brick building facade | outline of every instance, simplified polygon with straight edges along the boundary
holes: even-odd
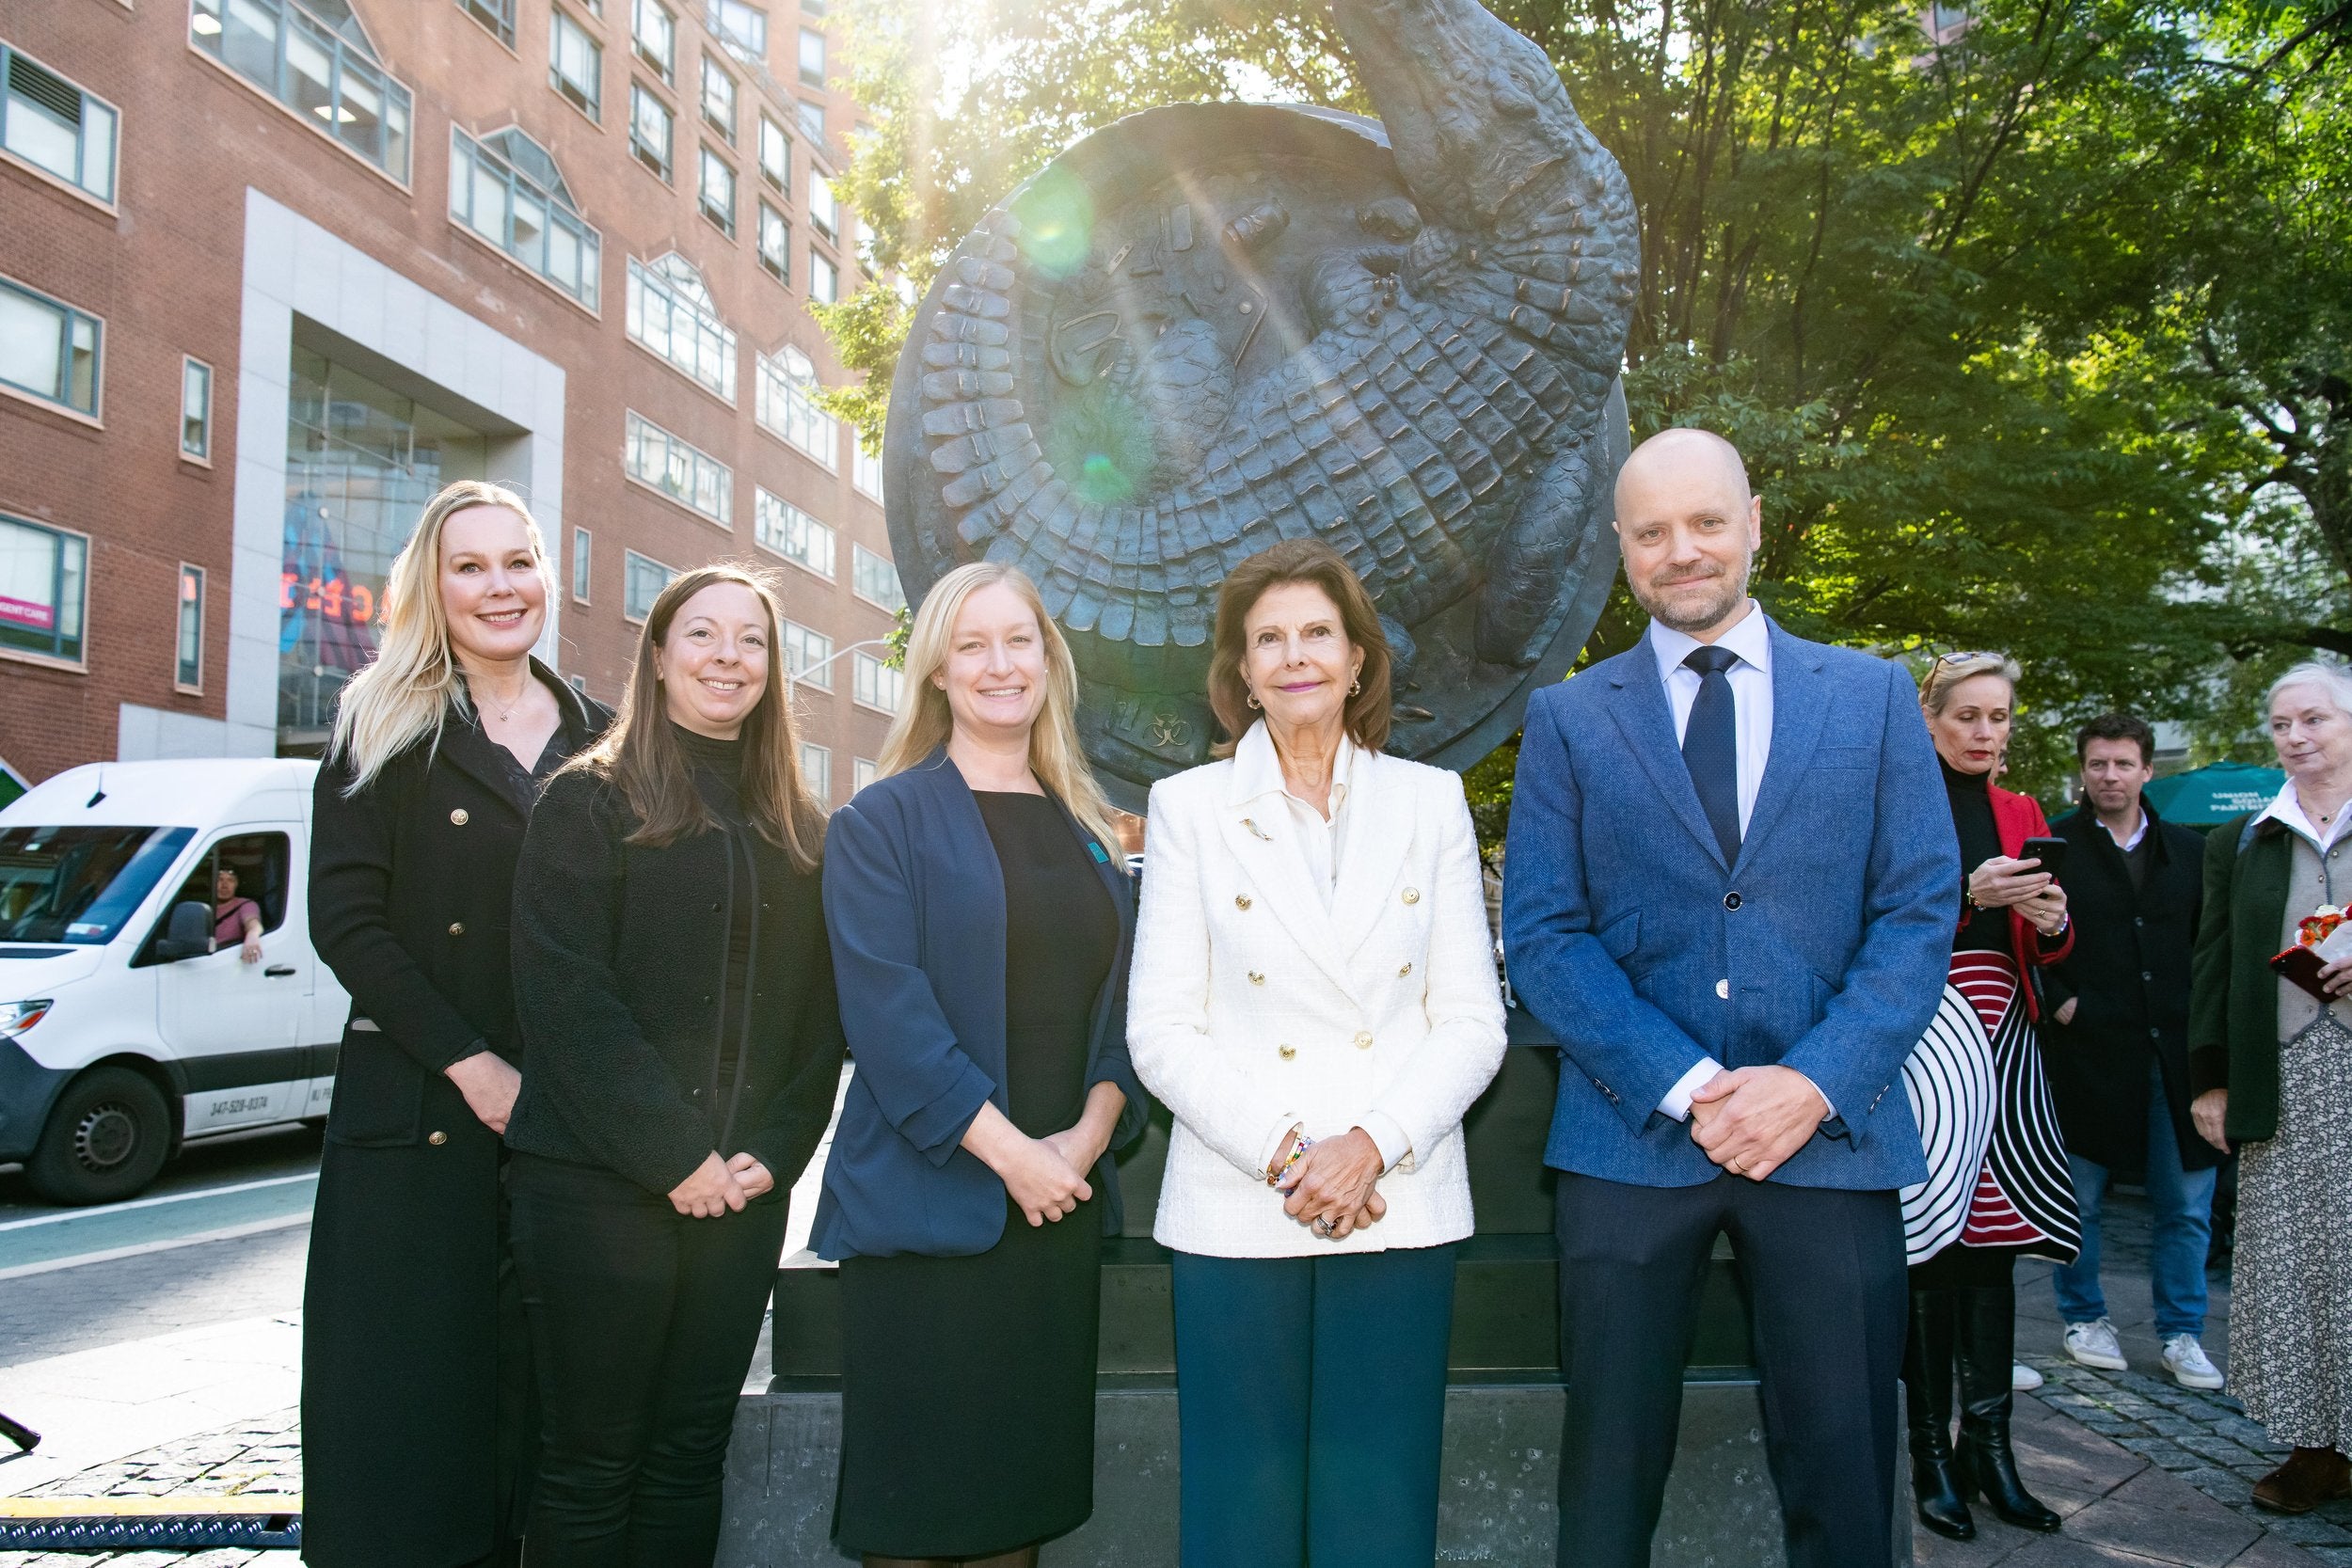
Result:
[[[617,698],[644,604],[667,573],[723,558],[758,559],[783,579],[805,738],[836,802],[878,752],[898,678],[855,646],[883,637],[898,601],[873,465],[807,395],[838,372],[806,301],[857,286],[854,224],[829,191],[855,108],[828,84],[821,0],[54,0],[0,13],[0,762],[29,781],[91,759],[297,752],[315,747],[342,680],[368,656],[385,564],[438,483],[475,475],[513,483],[532,501],[560,571],[544,655],[596,697]]]

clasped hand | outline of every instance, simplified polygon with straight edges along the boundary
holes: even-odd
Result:
[[[694,1172],[667,1195],[676,1212],[685,1217],[708,1218],[742,1211],[748,1202],[765,1195],[775,1187],[773,1176],[756,1157],[745,1151],[724,1160],[714,1149]]]
[[[1359,1128],[1342,1136],[1317,1141],[1289,1170],[1277,1186],[1284,1195],[1284,1212],[1304,1225],[1326,1221],[1329,1239],[1337,1241],[1384,1216],[1387,1205],[1375,1187],[1385,1166],[1380,1151],[1371,1136]]]
[[[2066,895],[2051,875],[2039,869],[2040,860],[1996,856],[1979,864],[1968,879],[1968,891],[1973,901],[1981,908],[2017,907],[2043,936],[2054,935],[2063,927],[2066,916]]]
[[[1762,1182],[1808,1141],[1831,1110],[1820,1091],[1803,1074],[1786,1067],[1765,1066],[1722,1071],[1692,1094],[1690,1117],[1692,1137],[1715,1164],[1731,1173]]]

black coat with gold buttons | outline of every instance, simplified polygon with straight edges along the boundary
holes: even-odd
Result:
[[[444,1068],[486,1046],[519,1065],[507,936],[512,883],[535,786],[469,717],[452,710],[437,746],[419,745],[394,759],[356,797],[347,767],[323,766],[314,791],[310,906],[313,944],[354,1000],[341,1052],[313,1222],[305,1300],[303,1402],[306,1561],[328,1568],[418,1568],[476,1561],[496,1548],[528,1454],[527,1437],[501,1409],[527,1382],[516,1303],[501,1299],[501,1139],[473,1117]],[[558,695],[562,718],[550,762],[587,746],[611,718],[534,662],[534,673]]]

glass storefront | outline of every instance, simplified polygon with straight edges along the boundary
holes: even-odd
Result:
[[[292,356],[284,537],[279,596],[278,739],[280,752],[310,752],[324,745],[342,685],[373,656],[385,614],[383,593],[387,571],[430,498],[449,480],[480,475],[485,443],[479,434],[299,344]]]

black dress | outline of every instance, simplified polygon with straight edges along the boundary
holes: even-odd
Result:
[[[834,1532],[851,1552],[914,1559],[994,1556],[1073,1529],[1090,1513],[1101,1224],[1096,1199],[1062,1220],[1033,1228],[1009,1196],[1005,1232],[995,1247],[976,1257],[854,1257],[842,1261],[845,1381],[843,1453]],[[1085,851],[1051,798],[1031,794],[975,793],[1001,865],[1006,897],[1007,1091],[1012,1122],[1034,1138],[1069,1129],[1085,1107],[1090,1008],[1117,954],[1119,915]]]

